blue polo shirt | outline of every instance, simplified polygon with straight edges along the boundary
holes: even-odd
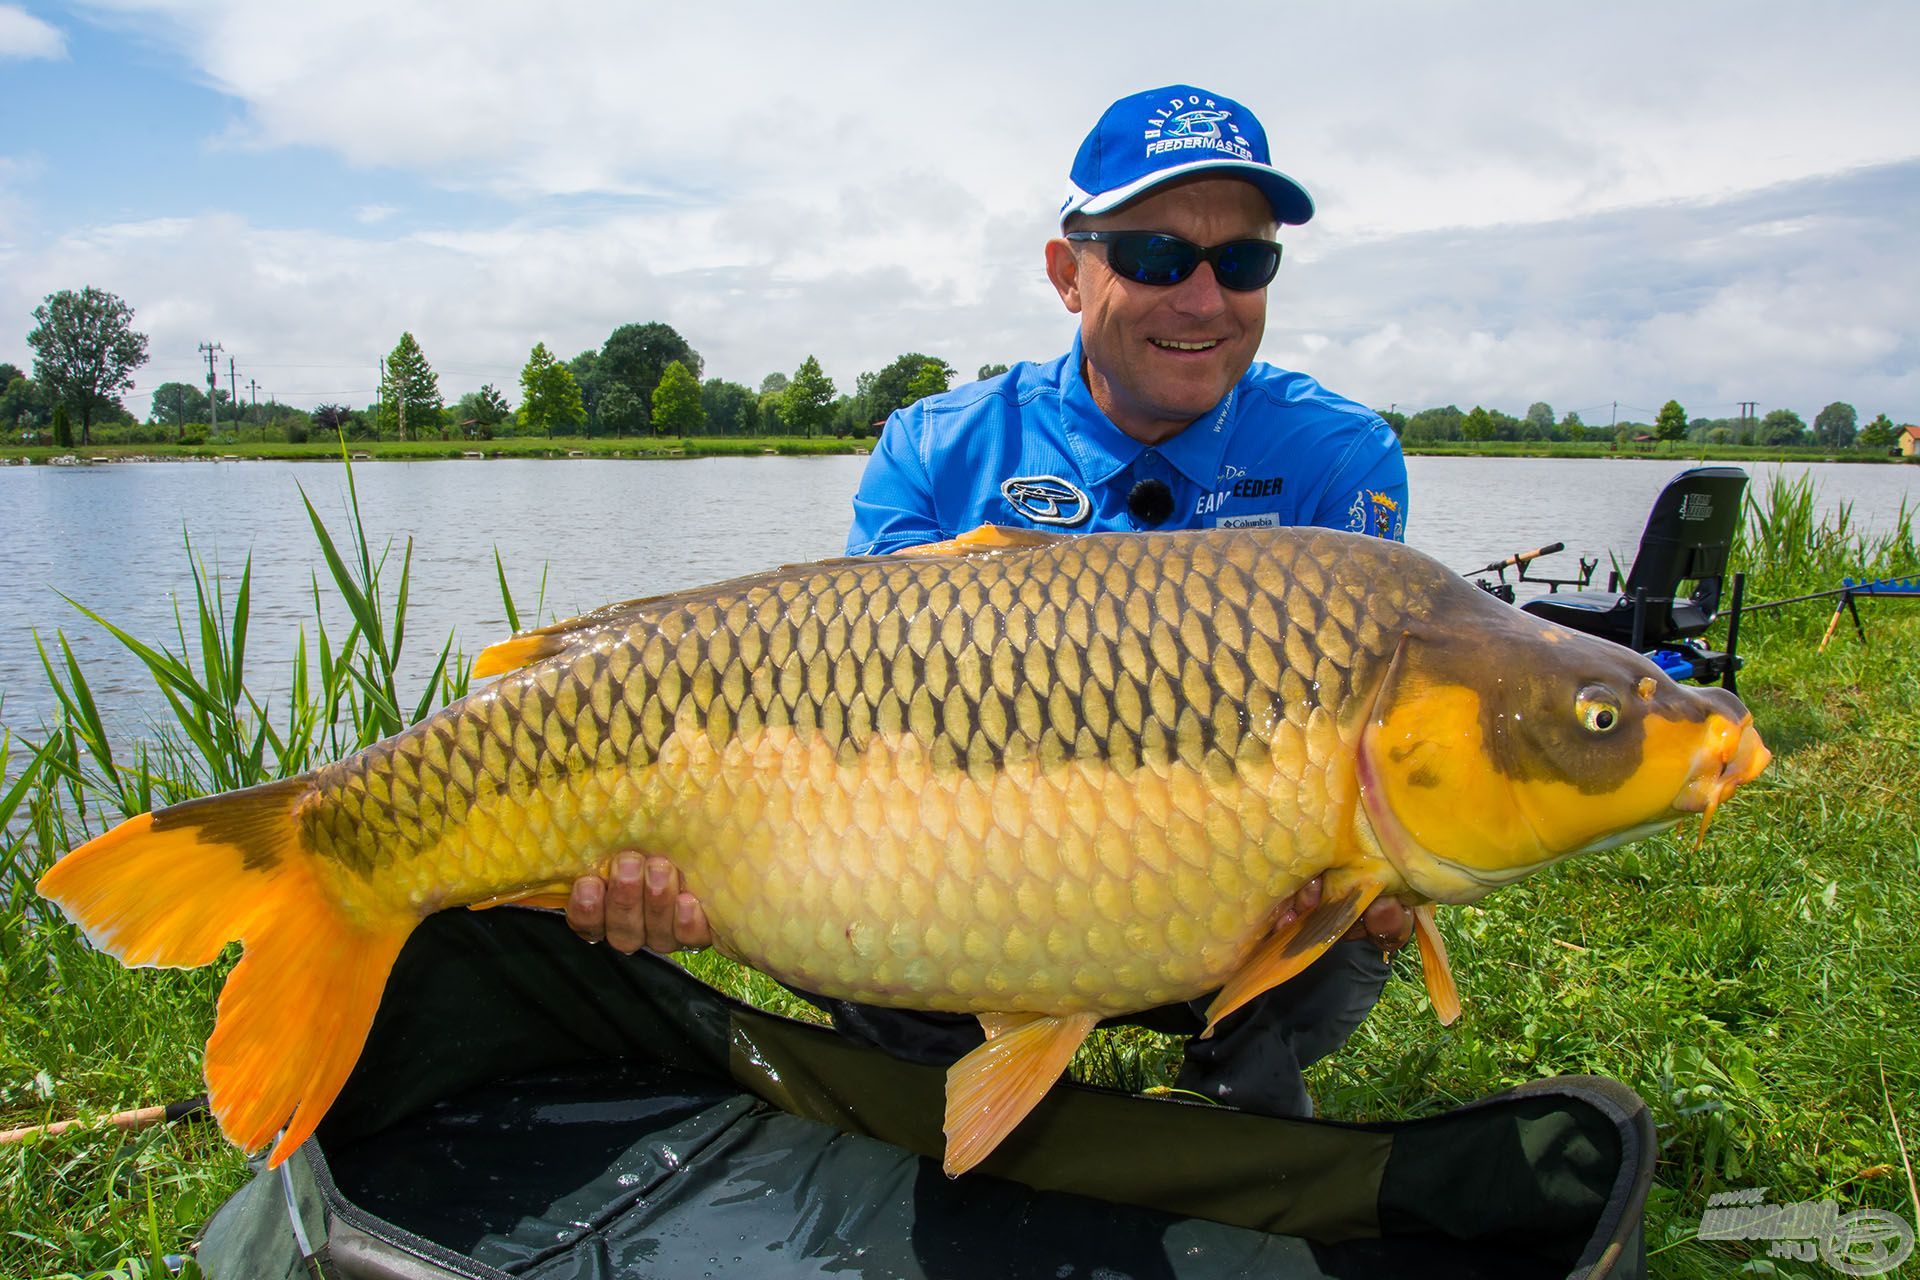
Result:
[[[1002,375],[921,400],[890,415],[855,495],[849,554],[882,554],[951,537],[986,523],[1066,533],[1160,529],[1313,525],[1402,539],[1407,511],[1407,476],[1398,440],[1376,412],[1324,389],[1312,377],[1256,362],[1217,406],[1170,439],[1150,447],[1126,435],[1098,408],[1082,375],[1079,336],[1067,354],[1046,364],[1023,362]],[[1129,513],[1128,500],[1136,485],[1157,478],[1173,495],[1173,514],[1158,525],[1146,526]]]

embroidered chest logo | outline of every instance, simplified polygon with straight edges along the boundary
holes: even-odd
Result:
[[[1147,156],[1169,151],[1194,149],[1220,151],[1243,160],[1252,160],[1251,150],[1241,137],[1239,127],[1231,122],[1231,112],[1219,109],[1215,100],[1194,95],[1174,99],[1151,113],[1144,131]]]
[[[1091,515],[1091,503],[1087,494],[1073,483],[1055,475],[1010,477],[999,486],[1003,496],[1016,512],[1037,523],[1071,527],[1082,523]]]

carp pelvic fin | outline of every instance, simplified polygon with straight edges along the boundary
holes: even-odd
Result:
[[[1200,1038],[1210,1037],[1220,1021],[1264,992],[1295,977],[1335,943],[1357,921],[1385,886],[1381,880],[1365,876],[1341,877],[1332,872],[1327,876],[1322,901],[1312,912],[1289,921],[1260,942],[1245,964],[1228,980],[1207,1010],[1208,1024]]]
[[[1058,1016],[1037,1015],[1015,1024],[1013,1015],[985,1015],[980,1019],[992,1038],[950,1067],[947,1077],[944,1131],[947,1140],[943,1168],[949,1177],[957,1177],[986,1158],[1034,1107],[1056,1080],[1099,1019],[1095,1013]]]
[[[904,549],[895,554],[911,556],[961,555],[979,551],[1042,547],[1064,540],[1071,535],[1045,533],[1013,527],[985,524],[947,540]]]
[[[1412,908],[1424,979],[1431,1003],[1439,1022],[1444,1026],[1449,1026],[1458,1019],[1461,1011],[1460,997],[1452,974],[1444,940],[1436,926],[1434,904],[1428,903]]]
[[[313,782],[303,777],[179,805],[128,820],[61,859],[39,882],[40,892],[59,904],[96,945],[128,964],[194,968],[214,961],[228,942],[241,941],[245,952],[223,987],[204,1065],[210,1105],[228,1138],[251,1153],[285,1129],[269,1160],[276,1166],[310,1134],[340,1089],[359,1054],[393,961],[417,921],[411,916],[369,917],[347,911],[323,885],[295,817]]]
[[[468,904],[468,910],[479,911],[510,905],[528,908],[559,910],[564,911],[569,904],[571,885],[561,882],[553,882],[494,897]]]

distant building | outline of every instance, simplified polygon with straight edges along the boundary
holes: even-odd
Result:
[[[1897,443],[1899,450],[1902,455],[1911,457],[1920,452],[1920,426],[1906,425],[1901,428],[1897,438]]]

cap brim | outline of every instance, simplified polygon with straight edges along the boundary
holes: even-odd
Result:
[[[1108,213],[1163,184],[1204,172],[1226,173],[1250,182],[1266,195],[1279,223],[1291,225],[1305,224],[1314,214],[1313,200],[1300,184],[1275,168],[1254,162],[1228,159],[1203,159],[1160,170],[1116,190],[1091,195],[1077,191],[1067,202],[1060,214],[1062,220],[1076,212],[1091,215]]]

